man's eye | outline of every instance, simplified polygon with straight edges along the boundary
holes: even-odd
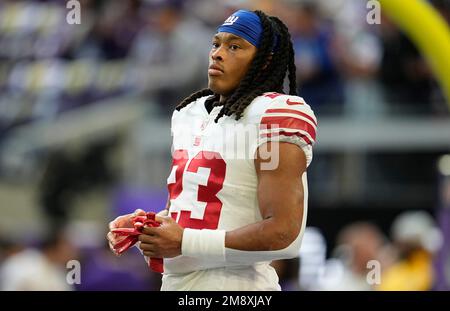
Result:
[[[218,48],[219,46],[219,44],[215,42],[213,42],[212,45],[213,48]]]
[[[238,45],[231,45],[230,48],[232,50],[236,50],[240,48]]]

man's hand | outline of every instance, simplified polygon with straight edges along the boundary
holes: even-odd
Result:
[[[152,227],[154,228],[145,227],[142,232],[143,234],[139,235],[139,241],[141,242],[139,246],[145,256],[156,258],[172,258],[181,255],[181,246],[184,229],[179,225],[169,216],[157,216],[156,220],[161,223],[161,227]]]
[[[116,219],[109,223],[109,229],[111,230],[115,228],[132,228],[133,226],[131,220],[136,216],[144,216],[146,215],[145,211],[141,210],[142,209],[137,209],[134,213],[128,214],[121,216],[117,217]],[[114,246],[122,241],[127,237],[125,236],[119,236],[109,231],[107,235],[107,237],[111,251],[116,255],[119,256],[117,252],[114,248]]]

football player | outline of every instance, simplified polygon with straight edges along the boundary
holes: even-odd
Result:
[[[276,271],[269,265],[272,260],[290,258],[298,256],[307,214],[307,182],[306,171],[312,159],[312,146],[316,140],[317,120],[312,110],[297,93],[294,53],[288,29],[281,20],[260,11],[239,10],[230,16],[217,30],[212,39],[212,46],[209,57],[208,87],[189,96],[177,106],[172,116],[173,164],[168,179],[169,199],[165,210],[158,214],[159,227],[145,228],[139,238],[139,246],[145,257],[164,258],[164,271],[162,279],[162,290],[280,290]],[[122,216],[110,223],[111,228],[130,226],[131,216],[145,214],[141,209],[134,214]],[[121,239],[110,231],[108,237],[112,249]],[[287,77],[289,90],[285,93],[284,82]]]

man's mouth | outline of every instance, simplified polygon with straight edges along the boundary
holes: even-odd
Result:
[[[223,69],[220,66],[213,64],[209,66],[208,73],[209,76],[219,76],[224,74],[224,73]]]

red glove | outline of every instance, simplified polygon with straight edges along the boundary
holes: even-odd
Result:
[[[110,231],[121,236],[127,236],[124,240],[116,244],[114,247],[118,254],[121,254],[127,250],[135,244],[138,240],[138,235],[142,234],[142,230],[145,226],[154,227],[158,227],[161,225],[155,219],[155,213],[151,212],[147,212],[145,216],[137,216],[132,219],[132,223],[135,228],[115,228]],[[154,271],[159,273],[163,273],[163,259],[159,258],[150,258],[149,263],[149,267]]]

